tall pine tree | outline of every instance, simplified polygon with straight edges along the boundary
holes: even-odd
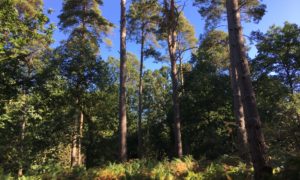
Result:
[[[84,116],[82,100],[83,93],[88,89],[87,78],[88,74],[85,70],[90,71],[88,65],[95,61],[97,54],[99,51],[99,43],[103,42],[103,36],[107,34],[112,26],[112,24],[102,16],[99,7],[103,4],[102,0],[65,0],[63,4],[63,8],[62,12],[59,16],[60,21],[59,24],[61,30],[71,33],[65,45],[68,49],[65,51],[71,56],[66,59],[69,63],[67,68],[69,72],[67,77],[73,88],[72,95],[75,102],[74,106],[75,110],[72,140],[71,165],[72,167],[83,164],[82,160],[81,145],[83,130],[83,126]],[[68,52],[73,52],[74,55],[68,53]],[[74,53],[74,48],[78,50]]]
[[[164,0],[163,3],[162,10],[161,19],[158,36],[159,40],[165,41],[167,44],[170,62],[171,62],[171,69],[172,89],[173,111],[173,125],[175,145],[174,152],[176,157],[182,157],[183,153],[182,147],[181,128],[180,108],[179,95],[179,76],[183,80],[182,76],[183,72],[181,66],[183,53],[193,48],[196,42],[195,32],[192,26],[184,16],[178,5],[172,0]],[[180,61],[180,68],[178,71],[177,62]]]
[[[258,22],[261,19],[265,12],[265,5],[261,4],[259,0],[242,1],[234,0],[211,1],[203,0],[196,0],[196,5],[200,6],[199,13],[206,18],[206,28],[215,28],[222,19],[222,15],[227,15],[227,19],[229,38],[230,55],[231,65],[231,71],[236,73],[236,77],[234,77],[238,85],[232,88],[239,87],[241,94],[245,117],[245,121],[251,157],[255,171],[255,179],[263,179],[264,173],[270,174],[270,169],[267,165],[266,154],[266,147],[264,137],[261,128],[261,123],[257,108],[255,96],[250,77],[250,74],[243,35],[241,22],[242,20]],[[235,108],[240,107],[235,104]]]
[[[179,13],[174,0],[164,0],[163,3],[163,16],[161,24],[161,27],[163,35],[167,42],[170,61],[171,63],[171,69],[172,89],[173,111],[174,120],[173,125],[175,140],[175,155],[178,157],[182,157],[183,152],[182,151],[181,125],[180,112],[179,94],[178,87],[178,79],[176,61],[177,63],[177,57],[176,55],[178,43],[177,39],[178,33],[179,21],[180,13]]]
[[[139,94],[138,111],[138,151],[139,157],[142,157],[143,150],[143,146],[142,139],[143,139],[142,132],[142,115],[143,111],[142,102],[143,96],[142,98],[143,90],[143,70],[145,54],[145,50],[150,46],[157,43],[155,33],[157,30],[157,26],[159,18],[160,7],[157,0],[134,0],[131,5],[127,16],[128,18],[128,35],[131,39],[135,41],[141,45],[140,52],[140,69],[138,90]]]
[[[120,3],[121,8],[120,23],[120,73],[119,104],[119,153],[119,157],[121,162],[127,161],[127,125],[126,104],[126,61],[127,57],[126,48],[126,0],[121,0]]]

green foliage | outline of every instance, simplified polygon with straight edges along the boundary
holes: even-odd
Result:
[[[170,2],[166,1],[165,0],[163,6],[161,9],[159,28],[157,32],[157,37],[161,42],[163,45],[168,43],[168,36],[169,36],[171,32],[175,32],[176,40],[176,59],[179,60],[179,58],[183,58],[183,53],[184,53],[189,50],[191,50],[195,48],[197,42],[197,38],[195,36],[195,30],[180,8],[184,7],[184,5],[181,6],[175,3],[175,7],[174,12],[171,12],[170,7]],[[174,14],[173,20],[171,17],[172,17],[171,13],[175,13]],[[166,58],[170,60],[170,57]]]
[[[265,122],[264,128],[266,140],[269,144],[269,152],[271,160],[271,164],[276,167],[279,167],[286,162],[289,154],[296,154],[299,150],[299,133],[298,129],[299,125],[299,109],[298,74],[298,65],[297,63],[299,58],[296,51],[298,51],[298,43],[299,29],[297,25],[288,23],[286,22],[283,27],[272,26],[265,34],[258,32],[253,33],[252,36],[253,40],[257,41],[258,54],[251,62],[254,82],[254,86],[256,91],[258,106],[262,121]]]
[[[177,36],[178,40],[178,51],[186,51],[187,49],[191,48],[195,48],[197,41],[196,34],[195,36],[195,31],[194,27],[184,15],[182,11],[178,19],[178,32]],[[184,52],[180,52],[182,53]]]
[[[224,153],[228,153],[232,151],[233,139],[232,139],[235,127],[233,115],[231,110],[232,106],[230,82],[228,75],[219,73],[216,66],[208,59],[201,59],[202,55],[198,57],[195,57],[195,66],[186,78],[185,83],[184,92],[181,103],[182,108],[183,126],[184,142],[186,142],[186,146],[187,152],[198,158],[201,155],[205,153],[208,158],[215,158]],[[207,151],[206,147],[210,147],[210,151]]]
[[[234,164],[239,164],[237,165],[227,164],[219,160],[212,162],[204,161],[196,162],[191,156],[187,156],[181,159],[165,160],[159,162],[151,159],[131,160],[122,164],[110,163],[107,165],[100,168],[94,168],[87,170],[76,166],[73,170],[60,168],[61,169],[55,169],[51,172],[46,173],[40,176],[24,176],[24,178],[60,179],[66,180],[71,179],[98,179],[102,180],[111,179],[148,179],[163,180],[168,179],[172,180],[178,179],[195,180],[202,179],[206,180],[215,179],[251,179],[254,171],[250,169],[237,158]]]
[[[228,36],[226,32],[214,30],[209,32],[204,36],[200,37],[200,47],[198,48],[197,55],[197,60],[205,61],[209,61],[209,63],[213,64],[220,72],[229,69],[229,60],[230,62],[228,48],[229,50],[228,43]]]
[[[131,4],[129,10],[127,14],[128,21],[128,25],[127,29],[128,31],[128,35],[130,39],[134,39],[136,42],[141,43],[143,37],[144,42],[147,43],[147,42],[157,44],[155,34],[154,34],[157,29],[157,25],[159,18],[160,7],[157,0],[134,0]]]
[[[300,53],[300,28],[297,24],[293,24],[286,22],[283,27],[275,26],[276,25],[271,26],[267,33],[255,32],[252,33],[252,39],[257,42],[256,47],[258,51],[257,56],[253,59],[252,64],[256,77],[265,74],[270,75],[277,78],[284,84],[288,87],[291,93],[295,92],[299,92],[300,80],[299,73],[300,66],[299,62],[300,58],[299,51]]]
[[[216,28],[223,20],[223,16],[226,15],[226,0],[215,0],[211,1],[207,0],[194,0],[194,5],[198,7],[199,8],[198,12],[202,15],[201,16],[205,18],[205,29],[209,31]],[[239,8],[242,14],[242,15],[241,19],[247,22],[253,21],[254,22],[259,22],[264,15],[266,10],[266,5],[262,4],[260,0],[249,0],[247,1],[239,1]]]
[[[0,21],[1,25],[0,30],[0,59],[2,63],[4,59],[5,60],[14,59],[20,59],[24,61],[24,58],[31,56],[31,57],[36,56],[39,50],[44,50],[49,44],[52,40],[51,37],[54,26],[50,25],[47,29],[45,25],[48,21],[48,17],[43,14],[41,6],[39,5],[41,1],[22,2],[10,0],[6,0],[1,2]]]
[[[161,162],[155,162],[149,159],[148,160],[144,159],[140,160],[133,160],[123,164],[110,164],[96,173],[97,178],[102,179],[123,179],[121,178],[130,179],[135,179],[139,178],[146,179],[172,179],[181,177],[185,177],[188,173],[188,171],[193,171],[197,163],[190,157],[185,157],[183,160],[177,159],[170,161],[165,160]]]
[[[43,119],[42,116],[43,110],[34,105],[39,100],[37,84],[39,78],[45,67],[43,61],[44,55],[49,49],[49,45],[51,42],[53,26],[47,26],[48,19],[41,8],[41,1],[34,1],[24,2],[7,0],[1,2],[0,19],[1,25],[0,32],[1,36],[0,49],[0,69],[1,73],[0,78],[1,83],[0,87],[1,91],[0,95],[1,99],[0,111],[1,111],[0,119],[1,123],[0,128],[1,141],[0,145],[1,153],[0,158],[5,172],[16,172],[18,168],[22,167],[27,168],[33,160],[33,156],[36,154],[35,143],[38,138],[35,133]]]
[[[89,39],[89,41],[95,43],[93,44],[98,45],[98,41],[102,42],[102,35],[107,35],[113,25],[106,19],[102,16],[100,11],[99,6],[103,4],[102,0],[88,0],[84,1],[72,0],[64,0],[62,14],[59,15],[60,22],[59,23],[61,29],[65,31],[70,32],[71,30],[71,37],[80,35],[85,34],[85,38]]]
[[[145,154],[150,157],[161,159],[167,156],[171,145],[170,142],[170,135],[171,131],[170,124],[168,120],[168,115],[170,111],[171,105],[171,99],[170,92],[171,86],[170,82],[169,71],[170,71],[168,67],[162,67],[161,69],[153,71],[147,70],[144,75],[144,87],[143,98],[145,113],[144,111],[144,116],[146,121],[143,125],[145,134],[144,141],[147,148]]]

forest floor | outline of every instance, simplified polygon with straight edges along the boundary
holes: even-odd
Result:
[[[203,159],[196,161],[191,156],[187,156],[181,159],[173,159],[172,161],[166,160],[160,161],[146,160],[148,159],[138,160],[131,160],[125,163],[120,164],[114,163],[110,163],[105,166],[97,168],[86,169],[82,167],[78,167],[71,169],[65,169],[58,167],[53,167],[47,172],[42,172],[34,174],[29,174],[18,179],[28,180],[42,179],[47,180],[57,179],[64,180],[79,180],[84,179],[108,180],[129,179],[141,179],[174,180],[178,179],[195,180],[207,179],[212,180],[212,179],[241,180],[253,179],[253,168],[242,162],[238,157],[226,155],[215,161],[210,161]],[[299,170],[300,164],[300,159],[292,159],[289,166],[273,167],[273,177],[269,177],[265,179],[300,179],[300,174]],[[0,171],[0,179],[17,179],[10,175],[4,175]]]

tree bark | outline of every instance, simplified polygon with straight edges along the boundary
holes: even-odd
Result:
[[[230,74],[233,93],[234,114],[237,126],[237,136],[239,156],[248,164],[250,161],[248,146],[247,134],[245,124],[244,110],[242,102],[240,87],[239,88],[238,81],[237,70],[235,64],[236,63],[231,63]]]
[[[144,54],[144,45],[145,39],[144,32],[144,28],[142,28],[141,46],[141,50],[140,65],[139,83],[139,97],[138,114],[138,152],[139,158],[141,158],[143,154],[142,151],[143,153],[142,130],[142,110],[143,112],[142,106],[142,102],[143,84],[143,72]]]
[[[171,60],[171,70],[172,88],[173,93],[172,96],[173,103],[174,119],[174,126],[175,140],[175,144],[176,156],[180,158],[182,157],[182,146],[181,133],[181,129],[180,110],[178,93],[178,79],[177,75],[176,58],[175,60]]]
[[[184,85],[184,81],[183,68],[183,64],[182,63],[183,59],[181,54],[179,57],[180,64],[179,62],[179,67],[180,73],[179,72],[180,75],[180,79],[182,89]]]
[[[126,105],[126,83],[125,85],[126,80],[126,76],[125,72],[126,66],[126,0],[121,0],[121,20],[120,24],[121,28],[120,33],[120,74],[119,105],[119,131],[120,135],[119,136],[119,155],[120,161],[124,162],[127,161],[127,146],[126,142],[127,130],[127,126]]]
[[[78,157],[77,159],[78,151],[77,141],[78,137],[78,130],[77,132],[78,126],[78,119],[77,114],[74,119],[74,123],[72,136],[71,153],[71,167],[76,167],[74,166],[78,165]]]
[[[177,26],[177,20],[175,16],[175,4],[174,0],[170,0],[170,9],[165,9],[168,13],[169,17],[168,22],[168,48],[171,64],[171,70],[172,88],[173,94],[172,92],[173,107],[174,125],[175,147],[175,153],[177,157],[181,158],[182,156],[182,147],[181,130],[180,109],[178,93],[178,80],[176,62],[176,56],[177,44],[176,40],[177,36],[176,30]],[[165,5],[167,5],[166,1],[165,0]],[[169,7],[164,7],[167,8]]]
[[[231,64],[236,64],[237,71],[238,77],[238,84],[240,88],[241,92],[243,105],[245,113],[246,125],[246,129],[247,131],[251,157],[255,172],[255,179],[262,179],[264,175],[272,173],[271,168],[267,166],[266,159],[266,146],[263,134],[261,128],[261,123],[257,108],[255,96],[250,77],[250,73],[248,63],[246,56],[246,51],[244,43],[243,34],[242,30],[238,0],[226,0],[227,16],[229,37],[230,47],[230,54]]]
[[[82,158],[83,155],[81,149],[82,151],[82,146],[83,130],[84,120],[84,116],[82,111],[80,111],[79,122],[79,127],[78,132],[79,134],[77,142],[79,143],[77,143],[78,149],[77,147],[78,151],[78,155],[77,153],[78,161],[78,165],[81,165],[79,166],[83,165]]]
[[[76,111],[74,121],[73,132],[72,136],[71,153],[71,167],[80,166],[83,164],[82,161],[82,155],[81,150],[82,146],[83,128],[84,118],[83,113],[80,109],[80,111]]]

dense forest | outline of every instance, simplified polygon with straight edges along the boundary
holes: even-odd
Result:
[[[70,0],[56,1],[62,5],[57,24],[51,23],[49,16],[54,10],[45,8],[43,0],[0,0],[0,179],[162,179],[257,179],[300,179],[300,25],[286,21],[283,25],[271,25],[266,32],[257,30],[245,36],[242,29],[245,23],[258,23],[268,11],[268,7],[259,0],[189,0],[198,11],[198,18],[203,20],[204,24],[201,35],[196,33],[194,26],[184,14],[186,0],[119,0],[120,25],[113,23],[103,16],[101,8],[106,7],[102,0]],[[111,46],[110,35],[114,28],[119,28],[119,43],[115,51],[119,57],[112,55],[104,59],[102,53],[104,48]],[[66,38],[53,47],[55,31],[64,32]],[[128,43],[134,43],[139,50],[139,54],[128,51]],[[160,68],[147,68],[144,61],[150,61],[160,64]],[[249,48],[257,48],[255,56],[249,56]]]

